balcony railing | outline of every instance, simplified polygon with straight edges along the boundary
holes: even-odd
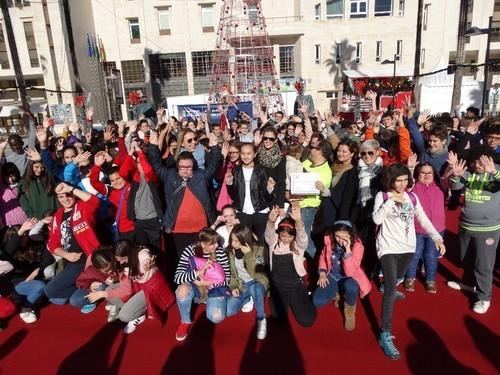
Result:
[[[303,20],[303,16],[285,16],[283,17],[267,17],[265,18],[266,24],[286,23],[291,22],[298,22]]]

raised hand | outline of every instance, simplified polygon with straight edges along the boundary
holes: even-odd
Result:
[[[408,158],[407,164],[408,168],[412,170],[416,167],[418,163],[417,159],[417,155],[416,153],[412,153]]]
[[[122,121],[119,121],[118,126],[118,133],[120,137],[123,137],[124,136],[125,128],[125,123],[122,119]]]
[[[74,163],[80,165],[83,163],[88,161],[92,155],[91,152],[85,151],[87,152],[78,153],[74,159]]]
[[[165,110],[164,109],[162,106],[159,106],[157,111],[156,114],[157,114],[158,124],[159,124],[163,123],[164,119],[163,118]]]
[[[492,175],[496,174],[496,167],[494,162],[492,158],[485,155],[481,155],[480,158],[480,160],[484,167],[485,172],[490,174]]]
[[[104,151],[99,151],[94,157],[94,165],[100,167],[106,162],[106,156]]]
[[[209,138],[209,147],[217,146],[218,144],[218,140],[216,135],[212,133],[210,133]]]
[[[42,126],[38,126],[36,130],[36,136],[38,141],[41,145],[45,145],[45,144],[47,141],[47,133],[46,129]]]
[[[269,214],[268,220],[273,223],[276,222],[276,221],[279,216],[279,208],[276,204],[271,210]]]
[[[103,136],[105,142],[108,142],[112,140],[113,134],[113,130],[114,130],[112,125],[107,125],[104,131]]]
[[[461,160],[452,165],[452,172],[453,176],[458,177],[459,177],[463,176],[467,168],[467,165],[465,160]]]
[[[421,112],[417,120],[417,123],[421,126],[422,126],[429,120],[430,116],[430,112],[429,110],[425,110]]]
[[[43,121],[42,125],[45,130],[46,130],[53,125],[53,120],[50,118],[45,118]]]
[[[309,110],[309,107],[307,103],[306,102],[303,102],[299,103],[298,111],[302,113],[303,115],[307,115]]]
[[[377,96],[377,93],[371,90],[368,90],[366,93],[365,97],[368,98],[373,101],[376,100]]]
[[[128,121],[127,125],[129,129],[130,132],[133,133],[137,131],[138,124],[136,120],[130,120],[132,121]]]
[[[28,148],[25,152],[28,159],[34,162],[38,162],[42,160],[41,156],[37,150]]]
[[[18,231],[18,235],[21,236],[26,232],[30,230],[37,224],[39,220],[38,219],[33,217],[34,218],[29,218],[28,220],[23,223]]]
[[[229,143],[225,141],[225,143],[224,141],[221,148],[221,152],[225,160],[227,158],[229,151]]]
[[[301,213],[300,206],[299,202],[295,201],[296,202],[292,202],[291,211],[290,216],[297,222],[301,221]]]

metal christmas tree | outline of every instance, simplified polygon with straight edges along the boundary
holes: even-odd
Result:
[[[253,101],[254,113],[258,113],[261,107],[265,106],[268,112],[273,113],[283,108],[283,103],[279,90],[279,83],[277,79],[273,60],[274,54],[267,31],[260,0],[223,0],[219,25],[217,35],[216,50],[214,54],[211,79],[210,102],[224,104],[230,101]]]

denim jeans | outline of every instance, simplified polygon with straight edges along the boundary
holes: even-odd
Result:
[[[46,296],[52,301],[52,299],[64,299],[68,300],[77,289],[76,284],[76,279],[84,269],[85,263],[85,257],[83,261],[75,262],[65,262],[63,270],[54,277],[51,281],[46,284],[44,291]]]
[[[21,282],[15,286],[15,290],[18,294],[26,297],[26,300],[30,306],[35,305],[40,299],[44,294],[45,282],[38,280],[33,280],[29,281],[25,281]]]
[[[303,224],[304,222],[305,231],[308,237],[308,243],[306,253],[313,259],[316,253],[316,248],[312,239],[311,233],[315,218],[318,208],[314,207],[303,207],[301,209],[301,213]]]
[[[262,284],[255,280],[253,280],[243,284],[243,291],[241,292],[239,297],[234,297],[232,296],[227,299],[227,311],[226,315],[229,317],[235,315],[240,311],[242,306],[252,297],[257,315],[257,319],[260,320],[264,319],[266,316],[265,314],[264,301],[266,289]]]
[[[226,299],[225,295],[220,297],[209,297],[206,302],[206,318],[216,324],[221,322],[225,319],[227,310],[226,303]],[[181,298],[179,295],[179,288],[176,289],[176,299],[180,314],[182,323],[191,323],[191,315],[190,317],[191,307],[193,302],[198,303],[198,299],[195,292],[196,285],[189,284],[189,291],[185,297]]]
[[[85,305],[91,304],[89,300],[85,297],[90,293],[90,290],[85,288],[81,288],[83,289],[77,289],[71,296],[69,300],[69,302],[71,305],[80,309],[81,308]],[[98,291],[102,291],[106,289],[107,285],[103,283],[102,282],[101,287],[100,287],[96,290]]]
[[[419,261],[423,258],[425,268],[426,282],[435,281],[438,264],[438,259],[440,255],[439,251],[438,251],[432,238],[427,235],[416,233],[416,250],[411,264],[406,274],[406,278],[415,278],[418,265]],[[443,236],[445,232],[440,232],[441,236]]]
[[[343,278],[338,281],[335,280],[330,272],[328,275],[328,280],[329,282],[327,286],[323,288],[319,286],[314,293],[313,298],[313,302],[316,307],[320,307],[325,305],[331,302],[335,297],[337,293],[341,293],[344,295],[345,301],[348,305],[352,306],[356,305],[359,288],[358,284],[353,278],[349,277]]]

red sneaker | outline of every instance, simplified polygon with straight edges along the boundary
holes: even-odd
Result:
[[[176,331],[176,340],[180,342],[184,341],[187,338],[191,325],[190,323],[183,323],[181,322]]]

